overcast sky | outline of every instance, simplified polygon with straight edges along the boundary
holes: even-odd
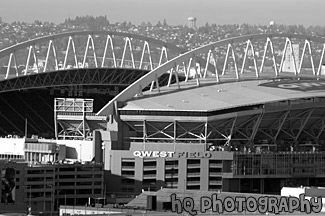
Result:
[[[32,22],[37,19],[43,21],[48,21],[56,23],[61,23],[68,17],[73,18],[84,15],[94,15],[92,16],[106,15],[111,23],[126,21],[139,24],[143,21],[147,22],[149,21],[154,24],[165,19],[168,24],[176,25],[180,24],[185,25],[189,16],[197,17],[197,22],[198,26],[205,25],[206,22],[220,24],[240,24],[244,23],[255,24],[268,24],[272,19],[278,24],[301,24],[306,26],[313,25],[320,25],[324,26],[325,10],[325,0],[0,0],[0,17],[6,22],[19,21]]]

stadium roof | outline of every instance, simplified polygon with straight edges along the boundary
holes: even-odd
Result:
[[[325,81],[312,79],[309,78],[301,79],[289,77],[285,78],[250,80],[242,80],[233,82],[216,83],[215,80],[207,80],[198,87],[196,85],[196,81],[194,80],[189,81],[186,86],[182,85],[182,90],[177,90],[177,86],[170,88],[161,88],[159,93],[155,91],[142,97],[136,97],[128,101],[126,105],[119,110],[150,110],[173,111],[212,111],[244,106],[269,103],[277,101],[292,100],[302,98],[325,97]]]

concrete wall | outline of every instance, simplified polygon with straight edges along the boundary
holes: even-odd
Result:
[[[78,160],[87,161],[91,161],[95,155],[93,151],[93,143],[92,141],[74,140],[56,140],[57,144],[64,145],[65,145],[68,147],[74,148],[76,150],[78,158]]]
[[[75,159],[83,161],[91,161],[95,155],[93,149],[93,142],[88,140],[57,140],[51,139],[53,140],[45,139],[39,139],[39,142],[51,142],[56,143],[59,145],[65,145],[68,150],[70,147],[70,153],[66,153],[68,154],[72,154],[67,158],[74,159]],[[75,153],[75,155],[74,156],[71,152],[71,150],[72,148]]]

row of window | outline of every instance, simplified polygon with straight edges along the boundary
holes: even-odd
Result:
[[[20,160],[24,159],[24,156],[22,155],[6,154],[0,154],[0,158],[1,160],[5,159],[3,160],[18,159],[22,159]]]
[[[131,160],[123,161],[122,159],[121,164],[122,169],[133,168],[135,168],[135,161],[129,161]],[[157,161],[155,160],[150,160],[148,161],[144,160],[143,162],[143,166],[144,168],[148,168],[152,167],[156,168],[157,164]],[[178,167],[179,163],[178,162],[180,161],[176,160],[166,160],[165,163],[165,167],[167,168],[174,167]],[[201,162],[201,160],[199,159],[187,159],[187,166],[200,166]],[[222,160],[209,160],[209,162],[210,166],[217,165],[222,166]]]

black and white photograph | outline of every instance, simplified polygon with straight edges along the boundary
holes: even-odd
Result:
[[[1,0],[0,5],[0,158],[1,186],[0,216],[104,216],[109,215],[138,216],[255,215],[325,215],[325,1],[317,0]]]

